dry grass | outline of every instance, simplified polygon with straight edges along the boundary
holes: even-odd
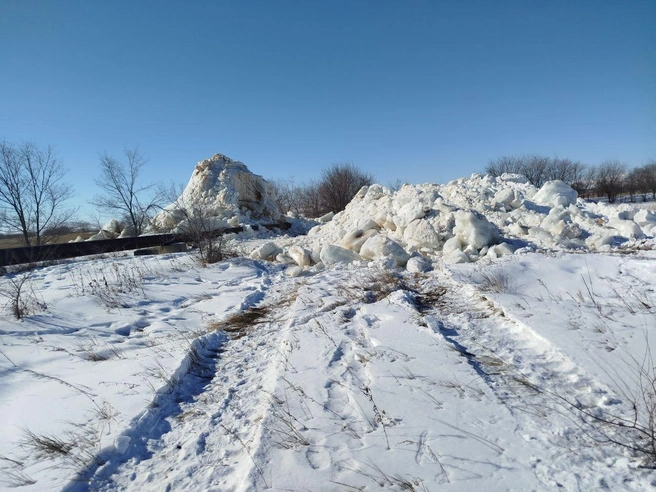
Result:
[[[481,278],[478,287],[482,292],[504,293],[509,292],[511,288],[511,283],[509,275],[505,272],[501,270],[497,270],[492,272],[485,272],[481,274]]]
[[[46,236],[42,238],[44,244],[60,244],[67,243],[74,240],[79,236],[86,240],[87,239],[99,231],[91,232],[74,232],[58,236],[51,236],[53,237]],[[15,234],[17,235],[4,235],[0,236],[0,249],[5,249],[23,247],[24,244],[22,235]]]
[[[57,457],[66,456],[71,452],[75,445],[73,442],[67,441],[52,435],[39,435],[25,428],[23,438],[19,446],[24,449],[31,455],[40,460],[52,459]]]
[[[400,273],[380,268],[375,269],[368,269],[361,273],[356,275],[349,281],[340,288],[340,294],[349,299],[358,300],[364,303],[374,303],[382,300],[386,298],[392,293],[396,291],[403,290],[414,291],[413,286],[409,285],[403,275]]]
[[[227,333],[230,338],[237,339],[244,337],[249,331],[257,325],[262,323],[268,320],[273,308],[269,305],[263,305],[261,306],[254,306],[246,310],[235,313],[231,315],[223,321],[215,322],[211,323],[208,328],[209,331],[221,330]]]

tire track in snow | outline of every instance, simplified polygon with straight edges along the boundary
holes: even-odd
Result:
[[[165,483],[172,489],[190,488],[197,489],[244,490],[243,478],[252,474],[253,462],[241,455],[247,454],[259,432],[258,424],[268,404],[267,394],[279,357],[280,323],[267,322],[242,338],[230,341],[222,331],[212,332],[193,341],[189,354],[172,380],[171,391],[158,395],[150,409],[143,413],[123,435],[130,440],[122,454],[108,449],[100,457],[105,464],[92,475],[82,475],[66,487],[67,491],[98,490],[148,490],[156,482],[160,488]],[[281,288],[272,292],[274,284],[267,274],[245,279],[248,283],[240,287],[248,293],[236,311],[243,311],[263,302],[272,303],[282,300],[291,283],[283,278],[276,283]],[[223,287],[234,291],[235,283],[228,282]],[[203,300],[204,304],[211,306],[211,300]],[[221,296],[221,286],[215,294]]]
[[[604,489],[610,487],[603,477],[603,470],[607,465],[599,462],[601,454],[579,418],[573,405],[564,404],[564,398],[584,409],[600,406],[616,408],[620,402],[603,383],[594,379],[559,350],[557,346],[539,334],[529,326],[507,316],[503,309],[472,286],[459,283],[450,276],[439,275],[440,280],[447,288],[444,305],[449,307],[440,309],[425,318],[429,326],[455,348],[488,386],[508,408],[517,420],[516,432],[529,442],[554,442],[556,450],[548,462],[535,460],[535,475],[550,486],[572,490]],[[614,485],[625,490],[640,490],[641,485],[628,476],[625,481]],[[579,473],[571,474],[572,461],[577,462]]]

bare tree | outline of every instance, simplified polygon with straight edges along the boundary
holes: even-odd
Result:
[[[281,213],[285,214],[291,212],[296,215],[299,215],[305,213],[305,208],[304,199],[306,186],[296,184],[292,178],[285,180],[280,180],[271,182],[276,198],[276,202]]]
[[[373,175],[364,172],[360,170],[352,163],[339,163],[332,165],[322,171],[322,176],[318,186],[318,191],[322,212],[341,212],[363,186],[367,186],[373,183]]]
[[[124,148],[125,161],[121,162],[108,153],[100,154],[100,177],[95,181],[104,194],[95,196],[91,203],[104,211],[108,210],[119,213],[136,235],[140,235],[147,225],[154,210],[158,208],[162,199],[162,192],[155,189],[155,184],[142,185],[139,180],[142,169],[146,163],[146,161],[137,147],[133,149]]]
[[[0,220],[6,229],[21,232],[25,246],[40,245],[45,241],[44,231],[61,226],[71,214],[63,210],[64,202],[73,195],[72,187],[63,181],[66,171],[51,146],[41,149],[29,142],[17,147],[3,140],[0,144],[0,209],[1,207]]]
[[[586,166],[577,161],[572,161],[571,159],[554,157],[550,161],[546,171],[546,180],[560,180],[571,186],[574,183],[578,182],[585,176]]]
[[[568,183],[573,189],[577,191],[579,197],[584,198],[590,198],[594,191],[596,184],[597,168],[594,166],[584,166],[577,178],[572,183]]]
[[[616,160],[604,161],[598,168],[596,179],[596,186],[598,194],[606,196],[609,203],[614,203],[617,197],[623,191],[624,178],[627,169],[626,165]]]
[[[528,155],[523,157],[523,170],[522,174],[528,179],[531,184],[538,188],[542,187],[545,182],[549,180],[548,175],[551,164],[551,160],[550,158],[537,155]]]
[[[643,194],[643,199],[646,199],[646,195],[651,192],[652,196],[652,199],[656,199],[656,160],[653,160],[648,162],[648,163],[633,170],[631,174],[635,174],[635,179],[637,182],[639,192]]]

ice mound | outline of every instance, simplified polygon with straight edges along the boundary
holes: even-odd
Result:
[[[578,196],[577,192],[562,181],[558,180],[549,181],[542,186],[538,192],[534,196],[532,200],[538,204],[553,207],[560,206],[565,207],[576,204]]]
[[[279,219],[280,215],[275,199],[273,188],[264,178],[251,172],[243,162],[235,161],[221,154],[215,154],[212,158],[203,160],[197,164],[187,185],[180,197],[154,217],[151,224],[152,230],[183,231],[190,217],[202,215],[213,223],[210,228],[233,227],[243,223],[254,223],[262,220],[268,222]]]
[[[549,181],[539,191],[521,176],[509,174],[496,177],[475,174],[468,178],[461,178],[444,185],[433,184],[405,185],[395,192],[377,184],[362,188],[343,212],[324,219],[304,236],[276,240],[263,251],[253,251],[253,257],[262,258],[264,253],[302,268],[321,268],[330,264],[374,261],[390,267],[405,266],[412,271],[425,271],[431,262],[440,259],[448,263],[469,262],[511,254],[518,250],[603,250],[619,244],[633,244],[637,241],[653,240],[653,233],[656,229],[656,214],[635,209],[588,203],[577,199],[577,192],[561,181]]]

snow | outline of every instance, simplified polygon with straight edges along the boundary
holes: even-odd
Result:
[[[9,301],[20,281],[31,312],[16,321],[6,307],[0,322],[0,400],[4,416],[0,424],[0,487],[20,486],[20,490],[205,490],[240,491],[273,490],[647,490],[656,486],[656,478],[649,455],[632,448],[645,442],[635,429],[606,423],[620,419],[648,426],[654,401],[648,386],[655,380],[653,347],[656,309],[656,254],[653,250],[654,213],[626,205],[590,204],[572,197],[559,183],[538,191],[514,174],[496,178],[475,175],[442,185],[403,186],[396,194],[378,184],[362,189],[347,208],[305,235],[278,236],[264,231],[230,235],[227,245],[245,255],[204,267],[190,252],[138,257],[121,254],[66,261],[25,271],[15,269],[0,277],[0,294]],[[297,232],[308,223],[294,222]]]
[[[410,483],[418,490],[513,490],[582,489],[645,490],[656,483],[652,470],[640,468],[641,458],[622,448],[596,442],[557,397],[564,396],[581,406],[631,414],[628,397],[635,390],[633,377],[653,341],[653,301],[656,255],[523,254],[459,265],[444,266],[421,274],[382,269],[377,265],[339,263],[310,277],[288,277],[282,268],[263,261],[236,259],[203,268],[184,253],[158,257],[122,257],[66,263],[34,270],[31,279],[49,309],[19,321],[2,320],[3,415],[0,454],[21,464],[4,461],[5,480],[29,477],[36,482],[23,490],[342,490],[352,488],[406,490]],[[71,456],[38,457],[25,447],[26,429],[36,434],[76,440]],[[131,272],[142,281],[137,289],[106,300],[80,286],[104,275],[110,285],[119,284],[114,272]],[[230,329],[231,315],[249,312],[255,305],[269,311],[236,336]],[[436,296],[426,308],[416,299],[419,292]],[[507,279],[499,290],[485,276]]]
[[[344,211],[319,219],[319,223],[304,236],[271,238],[288,257],[290,248],[301,247],[311,252],[311,264],[300,265],[307,268],[321,261],[320,252],[327,246],[332,247],[328,251],[341,251],[339,256],[330,255],[329,261],[354,261],[360,258],[377,261],[386,256],[402,267],[412,255],[419,254],[431,261],[444,261],[452,264],[476,262],[487,257],[494,258],[520,251],[605,251],[618,247],[630,249],[652,244],[656,227],[656,214],[637,206],[596,204],[577,199],[577,193],[561,181],[548,181],[539,191],[520,176],[505,174],[500,177],[474,175],[444,184],[405,185],[396,193],[378,184],[362,188]],[[345,249],[359,256],[344,253],[341,249]],[[256,240],[251,248],[259,247]]]
[[[561,206],[562,207],[567,207],[576,204],[578,193],[560,180],[555,180],[546,182],[533,197],[533,201],[538,204],[553,207]]]

